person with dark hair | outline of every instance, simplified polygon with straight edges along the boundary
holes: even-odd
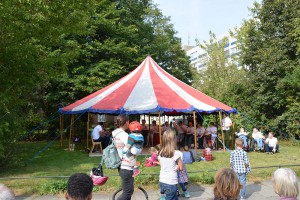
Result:
[[[67,185],[67,193],[65,194],[65,198],[68,200],[91,200],[92,198],[93,182],[91,178],[91,177],[86,174],[82,173],[75,173],[77,174],[73,174],[69,179]]]
[[[119,174],[121,178],[122,184],[122,190],[123,192],[119,198],[118,196],[118,200],[130,200],[132,195],[134,191],[134,183],[133,172],[134,166],[132,166],[126,156],[124,156],[123,151],[125,147],[125,146],[128,142],[128,133],[124,131],[128,130],[129,124],[129,119],[127,115],[119,115],[116,119],[115,124],[117,128],[117,129],[112,132],[112,137],[113,135],[115,145],[118,151],[119,156],[122,161],[119,170]]]
[[[274,137],[274,133],[272,132],[270,132],[267,139],[265,141],[266,145],[265,146],[265,150],[268,155],[270,153],[273,154],[275,153],[278,152],[279,148],[278,141],[276,137]]]
[[[174,126],[177,131],[178,135],[177,137],[177,141],[180,147],[183,147],[184,145],[185,139],[185,135],[187,131],[187,126],[185,124],[184,125],[182,121],[179,121],[178,126],[174,121],[173,124]]]
[[[159,137],[159,126],[157,125],[155,119],[154,121],[153,119],[152,124],[150,127],[150,133],[149,131],[150,135],[150,142],[151,146],[155,146],[154,145],[155,138]]]
[[[102,122],[98,122],[97,126],[95,126],[92,132],[92,137],[94,142],[100,142],[102,143],[102,147],[103,149],[107,147],[110,140],[110,138],[108,134],[107,133],[104,128],[104,124]]]
[[[202,126],[202,123],[198,123],[197,127],[197,131],[198,145],[198,149],[204,149],[203,143],[204,141],[205,128]]]
[[[148,136],[149,132],[149,128],[146,124],[146,120],[144,119],[142,120],[141,129],[141,134],[143,135],[144,139],[144,146],[147,146],[148,144],[148,138],[149,140]]]
[[[225,113],[223,113],[222,125],[222,129],[224,133],[225,142],[225,146],[229,148],[230,146],[230,142],[232,138],[231,137],[231,132],[232,122],[228,115]]]

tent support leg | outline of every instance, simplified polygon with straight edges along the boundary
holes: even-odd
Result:
[[[159,136],[160,144],[162,144],[162,138],[161,135],[162,137],[161,131],[162,133],[161,122],[161,113],[159,110]]]
[[[150,134],[151,136],[150,129],[151,121],[150,123],[151,119],[150,114],[148,116],[149,123],[148,126],[148,131],[149,129],[148,133],[147,142],[147,146],[150,147],[151,146],[150,142],[151,138]]]
[[[69,141],[69,146],[70,148],[71,140],[72,136],[74,127],[74,116],[72,113],[71,117],[71,121],[70,124],[71,122],[70,127]]]
[[[194,126],[194,147],[196,151],[197,149],[197,136],[195,135],[197,135],[196,120],[196,111],[193,111]]]
[[[60,118],[60,144],[62,147],[63,143],[63,116],[61,113]]]
[[[222,120],[221,113],[219,110],[219,116],[220,124],[220,128],[222,135],[223,149],[224,152],[226,152],[225,143],[224,133],[222,125]]]
[[[89,124],[90,120],[90,115],[88,111],[87,116],[86,129],[87,127],[86,134],[86,149],[90,148],[89,147],[89,128],[90,122]]]
[[[233,112],[232,123],[232,147],[234,150],[234,140],[235,142],[234,137],[235,123],[235,115]]]

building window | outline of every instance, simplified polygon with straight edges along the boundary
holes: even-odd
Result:
[[[225,53],[226,58],[229,58],[230,56],[229,50],[226,50]]]

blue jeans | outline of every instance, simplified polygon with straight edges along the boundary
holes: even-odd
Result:
[[[242,135],[238,137],[244,140],[244,147],[247,147],[247,137],[243,135]]]
[[[241,190],[240,194],[241,198],[245,198],[246,196],[246,173],[241,173],[243,174],[237,174],[240,182],[243,187]]]
[[[184,183],[179,183],[180,186],[183,192],[187,191],[187,189]]]
[[[270,147],[267,143],[265,146],[265,151],[268,152],[272,152],[274,148],[275,147]],[[276,147],[276,151],[277,153],[279,149],[279,145],[277,143]]]
[[[259,149],[263,147],[263,139],[261,138],[254,138],[254,140],[255,140],[257,144]]]
[[[166,195],[166,200],[178,200],[177,191],[177,185],[171,185],[163,183],[160,182],[160,187],[161,193]]]

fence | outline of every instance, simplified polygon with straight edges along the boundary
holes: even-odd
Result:
[[[69,176],[33,176],[31,177],[4,177],[0,178],[0,180],[10,180],[33,179],[62,179],[71,177]],[[297,164],[293,165],[280,165],[266,166],[252,167],[251,170],[261,169],[272,168],[276,168],[293,167],[299,167],[300,165],[300,164]],[[218,171],[220,169],[213,169],[211,170],[206,170],[192,171],[188,171],[188,174],[195,173],[209,173]],[[157,173],[150,173],[144,174],[142,173],[138,175],[140,176],[147,175],[160,175]],[[119,176],[118,174],[107,174],[106,176],[110,177]]]

